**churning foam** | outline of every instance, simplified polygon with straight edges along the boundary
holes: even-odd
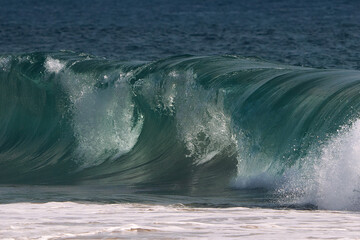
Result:
[[[318,160],[315,164],[314,171],[314,177],[315,191],[311,191],[313,200],[319,207],[327,209],[347,209],[349,210],[360,209],[360,120],[356,120],[350,127],[344,127],[340,130],[338,132],[337,136],[333,137],[322,149],[320,158]]]
[[[181,84],[177,89],[180,97],[176,99],[176,117],[178,129],[181,138],[185,140],[185,144],[189,152],[188,156],[196,158],[196,164],[201,164],[210,160],[229,146],[233,144],[233,140],[230,127],[231,120],[230,117],[225,114],[224,105],[224,98],[223,93],[220,89],[218,92],[205,90],[203,87],[196,83],[196,78],[197,76],[190,71],[188,71],[183,75],[179,75],[175,77],[182,79]]]
[[[24,203],[0,204],[0,239],[113,239],[290,239],[358,239],[360,215],[346,212],[283,210],[252,208],[189,208],[180,204],[174,205],[116,204],[82,204],[70,202],[51,202],[47,203]]]
[[[101,79],[96,79],[91,73],[74,73],[69,69],[61,71],[65,65],[58,60],[48,57],[45,63],[46,69],[50,72],[62,73],[59,77],[59,81],[68,95],[71,105],[68,109],[71,109],[72,126],[77,142],[77,163],[83,168],[94,166],[100,164],[108,159],[114,159],[131,150],[135,144],[141,131],[143,121],[143,117],[140,113],[138,118],[134,119],[135,104],[132,101],[132,93],[129,85],[127,81],[128,76],[121,73],[111,76],[103,75]],[[95,86],[98,81],[108,82],[115,81],[110,87],[104,89],[100,89]]]
[[[329,139],[329,141],[320,147],[320,153],[310,153],[306,158],[302,159],[299,165],[290,169],[285,173],[285,177],[283,183],[278,189],[288,202],[291,198],[295,203],[310,203],[315,205],[322,209],[349,210],[360,210],[360,120],[356,120],[351,126],[341,128],[336,135]]]
[[[360,210],[360,119],[355,121],[349,126],[342,127],[334,136],[324,143],[317,146],[303,158],[299,159],[293,166],[286,169],[280,174],[278,165],[271,166],[266,170],[247,175],[245,171],[238,170],[238,176],[234,183],[235,186],[241,188],[254,188],[261,187],[273,189],[278,193],[282,204],[313,204],[317,206],[321,209],[344,210]],[[251,159],[256,163],[264,159]],[[257,167],[250,164],[250,167]],[[246,166],[247,161],[242,167]]]
[[[59,61],[61,60],[50,58],[52,57],[47,57],[45,63],[45,67],[48,72],[53,73],[59,73],[65,66],[65,64],[61,62]]]
[[[131,150],[135,144],[141,131],[143,121],[142,114],[135,124],[133,116],[135,107],[132,98],[128,84],[124,78],[119,77],[114,86],[100,91],[88,85],[81,85],[81,90],[76,93],[71,93],[77,95],[73,100],[74,108],[74,128],[76,136],[79,142],[78,153],[83,156],[82,166],[87,167],[100,164],[101,162],[110,157],[113,159]],[[89,76],[83,76],[78,80],[82,81],[84,77],[86,78]]]
[[[10,59],[10,57],[0,57],[0,69],[3,71],[8,71],[9,67]]]
[[[177,130],[180,141],[183,141],[189,153],[186,156],[194,158],[195,164],[202,164],[209,161],[228,147],[235,144],[235,141],[230,128],[231,122],[231,118],[225,114],[224,105],[224,94],[222,90],[216,91],[205,90],[201,85],[196,82],[197,75],[190,70],[181,72],[173,70],[168,74],[166,79],[162,82],[154,76],[141,81],[141,91],[154,110],[161,110],[176,118],[177,126]],[[157,93],[154,100],[154,92]]]

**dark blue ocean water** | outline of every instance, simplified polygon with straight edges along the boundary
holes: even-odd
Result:
[[[207,1],[201,0],[175,0],[171,1],[161,0],[42,0],[0,0],[0,53],[19,53],[41,51],[71,50],[119,60],[154,60],[180,54],[207,55],[219,55],[228,54],[259,57],[264,59],[293,65],[329,68],[359,69],[360,45],[360,2],[348,0],[330,1],[304,1],[288,0],[266,1],[256,0],[252,1],[238,0]]]

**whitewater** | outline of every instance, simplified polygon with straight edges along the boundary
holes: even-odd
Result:
[[[221,238],[277,239],[289,236],[295,239],[314,238],[320,239],[333,238],[356,239],[359,227],[360,179],[359,149],[360,129],[360,72],[356,70],[320,69],[291,66],[233,55],[215,56],[201,56],[181,55],[154,61],[118,61],[67,51],[53,53],[7,54],[0,57],[0,194],[0,237],[6,239],[69,239],[150,238],[154,239]]]
[[[140,186],[163,185],[164,188],[187,192],[211,192],[228,187],[239,188],[274,188],[287,194],[302,191],[300,195],[329,194],[331,188],[338,191],[350,201],[343,206],[333,207],[343,209],[356,208],[358,187],[357,141],[359,132],[358,110],[359,106],[359,72],[350,70],[324,70],[288,66],[235,56],[206,57],[180,56],[147,63],[111,61],[65,52],[55,54],[37,53],[25,55],[4,56],[1,74],[1,157],[1,182],[13,184],[95,184]],[[319,201],[329,196],[315,196]]]
[[[188,208],[181,205],[167,205],[121,204],[82,204],[70,202],[64,202],[58,203],[50,202],[41,204],[20,203],[0,206],[0,237],[4,239],[195,239],[232,239],[236,238],[247,239],[285,239],[290,237],[294,239],[358,239],[359,215],[354,213],[330,211],[316,211],[290,210],[235,208]]]

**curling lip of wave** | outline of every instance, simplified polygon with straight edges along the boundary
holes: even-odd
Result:
[[[84,183],[89,182],[107,184],[169,183],[187,189],[196,186],[213,191],[218,187],[224,187],[235,177],[237,187],[260,187],[270,183],[272,187],[282,185],[277,183],[280,178],[283,184],[290,171],[301,172],[310,179],[317,173],[304,172],[312,166],[320,166],[317,161],[324,156],[324,148],[331,145],[342,126],[351,126],[358,117],[360,102],[360,75],[359,71],[314,69],[280,65],[236,56],[215,56],[211,57],[179,56],[148,63],[140,62],[117,62],[86,55],[67,52],[1,56],[0,64],[0,183]]]

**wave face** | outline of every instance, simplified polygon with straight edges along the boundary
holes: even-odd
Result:
[[[324,208],[356,208],[359,199],[360,181],[359,146],[360,72],[347,70],[325,70],[287,66],[234,56],[207,57],[179,56],[165,59],[155,62],[119,62],[106,60],[83,54],[60,52],[51,54],[37,53],[21,55],[7,55],[0,58],[0,183],[51,184],[167,185],[175,189],[198,190],[213,192],[229,186],[237,188],[254,188],[263,187],[274,190],[284,200],[309,202]]]

